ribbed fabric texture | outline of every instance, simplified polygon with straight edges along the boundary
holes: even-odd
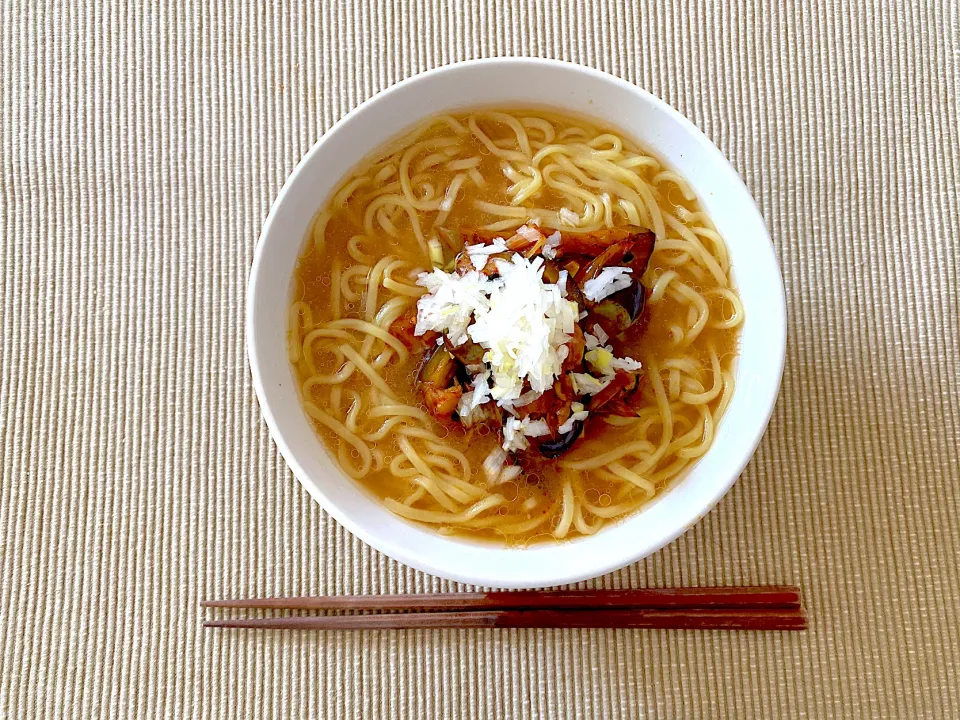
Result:
[[[367,718],[950,718],[960,716],[960,295],[960,8],[957,3],[734,2],[366,2],[11,2],[0,3],[0,374],[0,717]],[[401,567],[358,542],[324,514],[285,468],[261,421],[245,360],[243,328],[245,282],[261,224],[285,177],[325,128],[371,94],[423,69],[470,57],[523,54],[568,59],[612,72],[660,96],[696,123],[729,157],[760,204],[782,261],[790,327],[783,391],[765,440],[734,490],[695,528],[649,560],[594,582],[600,587],[728,583],[799,583],[813,621],[807,634],[607,631],[438,631],[320,634],[202,631],[199,599],[244,595],[455,590],[455,586]]]

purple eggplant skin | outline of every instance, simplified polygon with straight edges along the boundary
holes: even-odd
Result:
[[[582,421],[574,421],[572,429],[568,432],[561,435],[556,439],[547,441],[540,444],[539,449],[540,453],[547,458],[555,458],[568,451],[579,437],[582,432],[584,424]]]
[[[448,352],[465,365],[480,364],[483,360],[483,356],[485,352],[484,348],[471,340],[468,341],[459,346],[454,346],[445,335],[444,340],[444,345]]]
[[[626,310],[630,317],[631,321],[635,321],[643,311],[646,303],[646,290],[642,283],[635,280],[628,287],[613,294],[610,299],[614,300]]]
[[[609,336],[615,337],[628,328],[633,321],[629,315],[629,311],[622,305],[611,297],[601,301],[592,308],[591,314]]]
[[[418,381],[422,383],[428,382],[433,383],[439,388],[446,388],[450,386],[456,375],[459,363],[453,355],[442,345],[437,345],[428,355],[421,366],[418,376]]]
[[[642,283],[633,282],[630,286],[595,304],[591,310],[593,316],[609,336],[615,337],[626,330],[638,320],[644,309],[646,302],[646,291]]]

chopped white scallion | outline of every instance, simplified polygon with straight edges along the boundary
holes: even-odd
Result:
[[[427,293],[418,300],[418,315],[415,333],[421,335],[431,330],[447,334],[454,346],[462,345],[467,339],[467,329],[476,313],[489,312],[489,280],[476,271],[470,271],[463,275],[452,273],[446,273],[438,268],[429,273],[423,273],[418,277],[417,284],[427,289]]]
[[[549,435],[550,431],[545,421],[541,420],[519,419],[515,417],[509,417],[504,425],[504,440],[502,449],[508,452],[527,449],[529,445],[528,437],[540,437]]]
[[[503,432],[504,438],[502,448],[505,452],[513,452],[528,449],[529,443],[521,430],[521,421],[514,417],[508,417],[503,427]]]
[[[558,215],[560,221],[566,225],[574,227],[578,226],[580,220],[579,216],[568,208],[564,207],[559,210]]]
[[[491,244],[478,244],[467,246],[466,250],[471,261],[474,267],[478,272],[482,272],[488,261],[490,255],[507,251],[505,240],[500,237],[496,237]]]
[[[533,402],[542,395],[532,390],[522,394],[519,398],[513,400],[507,399],[498,401],[497,405],[501,407],[512,415],[517,416],[518,414],[517,410]]]
[[[584,296],[592,302],[597,302],[620,290],[629,287],[632,281],[630,277],[631,269],[625,267],[613,266],[603,268],[597,277],[586,281],[583,288]]]
[[[499,447],[495,447],[488,455],[483,462],[483,468],[484,474],[488,481],[492,481],[498,477],[507,459],[507,451]]]
[[[613,374],[598,379],[592,375],[585,373],[571,373],[571,379],[575,392],[581,395],[593,395],[599,392],[606,387],[613,378]]]
[[[566,345],[574,332],[575,319],[573,305],[563,298],[559,288],[553,284],[544,284],[542,278],[542,258],[528,260],[515,253],[511,261],[497,260],[498,280],[489,282],[488,303],[477,310],[468,331],[471,339],[486,349],[484,359],[491,367],[493,384],[491,395],[497,401],[518,399],[523,391],[524,381],[528,382],[531,390],[541,394],[551,386],[560,373],[563,360],[569,351]]]
[[[629,357],[620,358],[615,356],[610,345],[596,346],[585,353],[584,358],[588,365],[601,376],[604,386],[612,380],[617,370],[632,372],[642,369],[642,364],[638,361]],[[598,391],[588,392],[582,387],[592,387],[590,380],[580,381],[580,375],[576,375],[574,379],[574,389],[583,394],[593,394]]]
[[[521,467],[516,465],[508,465],[503,468],[499,475],[492,484],[500,484],[513,481],[522,474],[523,471]]]
[[[634,371],[642,369],[642,364],[638,361],[628,357],[621,358],[615,357],[611,360],[611,368],[629,371]]]
[[[557,429],[560,434],[565,434],[573,430],[575,422],[584,422],[589,415],[589,411],[582,409],[584,407],[579,403],[574,403],[571,407],[572,410],[574,406],[579,405],[581,409],[572,413],[566,422]]]
[[[614,357],[612,351],[604,347],[597,347],[587,351],[584,356],[585,361],[589,365],[602,374],[612,374],[612,361]]]
[[[498,253],[507,251],[506,241],[501,237],[495,237],[491,244],[476,244],[467,246],[466,249],[469,255],[476,255],[487,256]]]
[[[546,244],[542,250],[542,254],[549,259],[555,259],[558,252],[556,252],[561,240],[561,235],[559,231],[556,231],[546,238]]]
[[[525,436],[530,437],[542,437],[551,433],[547,424],[544,420],[529,420],[529,418],[525,418],[522,422],[522,431]]]
[[[543,236],[538,229],[527,224],[525,224],[518,228],[516,232],[519,235],[530,242],[535,243],[539,242]]]
[[[485,372],[481,370],[479,373],[474,376],[473,381],[474,386],[473,390],[462,395],[458,404],[457,412],[462,421],[466,421],[465,424],[471,424],[468,420],[478,408],[490,398],[490,390],[488,382],[490,376],[490,372]]]

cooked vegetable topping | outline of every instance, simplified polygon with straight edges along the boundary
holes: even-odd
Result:
[[[390,329],[409,347],[420,337],[432,346],[419,374],[422,397],[431,413],[440,420],[456,419],[466,426],[492,421],[503,432],[502,455],[492,456],[485,470],[491,482],[501,480],[508,454],[525,451],[533,445],[546,457],[555,457],[567,451],[580,436],[589,417],[605,414],[633,414],[641,382],[641,364],[632,358],[617,356],[612,340],[636,322],[643,311],[646,290],[640,281],[654,246],[651,232],[614,230],[603,233],[553,233],[547,237],[535,226],[527,223],[509,239],[477,231],[464,233],[467,243],[449,273],[437,268],[420,275],[417,282],[427,290],[417,303],[415,319],[405,314]]]

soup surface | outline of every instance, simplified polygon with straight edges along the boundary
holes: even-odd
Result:
[[[288,335],[290,358],[301,386],[304,407],[339,466],[378,497],[395,513],[447,533],[465,533],[519,546],[540,539],[557,540],[596,532],[605,524],[633,512],[687,470],[706,452],[733,390],[733,367],[743,310],[732,283],[726,247],[686,182],[617,132],[586,119],[535,109],[504,112],[485,110],[436,117],[381,150],[346,179],[318,215],[297,264]],[[504,422],[520,423],[491,401],[496,421],[470,423],[434,416],[435,408],[424,401],[423,359],[434,351],[436,334],[419,332],[419,344],[397,330],[406,316],[416,318],[426,271],[454,272],[466,237],[523,241],[528,236],[563,244],[589,231],[599,237],[617,228],[649,230],[656,241],[642,276],[642,312],[625,320],[632,326],[615,336],[585,325],[590,347],[592,332],[618,357],[638,360],[636,391],[615,415],[595,412],[577,427],[575,442],[560,453],[545,453],[535,437],[520,439],[531,447],[504,449]],[[555,259],[571,277],[591,258]],[[470,377],[463,381],[464,394],[471,392]]]

